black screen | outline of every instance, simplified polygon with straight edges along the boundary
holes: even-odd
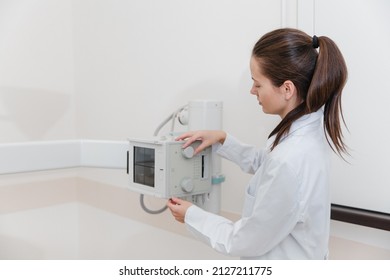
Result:
[[[134,166],[133,175],[134,173],[133,182],[153,187],[155,186],[155,171],[154,173],[155,165],[155,149],[134,146]]]

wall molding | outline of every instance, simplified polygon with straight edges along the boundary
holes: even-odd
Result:
[[[315,0],[297,0],[296,9],[297,18],[296,21],[297,28],[306,32],[310,35],[315,35],[316,31],[315,24]]]
[[[284,28],[286,27],[297,28],[298,22],[298,0],[281,0],[281,27]]]
[[[115,141],[93,140],[77,139],[73,140],[44,141],[32,142],[9,143],[0,144],[0,174],[7,174],[58,169],[80,167],[98,167],[107,168],[126,169],[127,159],[128,141]]]
[[[333,204],[331,206],[331,219],[334,220],[350,223],[368,227],[380,229],[390,231],[390,214],[385,213],[381,212],[363,209],[341,205]]]
[[[0,175],[7,174],[50,170],[57,169],[81,167],[94,167],[118,169],[127,169],[127,159],[128,141],[115,141],[93,140],[75,139],[77,140],[44,141],[38,142],[30,142],[10,143],[0,144]],[[354,224],[375,228],[390,231],[390,214],[352,207],[342,205],[332,204],[331,209],[331,219]]]

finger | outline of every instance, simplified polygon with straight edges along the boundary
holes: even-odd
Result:
[[[187,138],[186,142],[184,143],[182,147],[183,149],[186,148],[196,141],[198,140],[202,140],[201,139],[197,134],[193,135],[191,137]]]
[[[210,146],[210,143],[209,143],[205,141],[204,141],[194,150],[194,154],[197,154],[205,149]]]
[[[179,205],[175,202],[171,201],[173,200],[168,200],[167,204],[166,204],[168,208],[171,212],[172,215],[175,216],[178,210],[178,207],[181,205]]]
[[[182,134],[175,138],[176,141],[183,140],[184,140],[190,137],[195,133],[190,131],[188,132],[186,132]]]
[[[179,136],[179,137],[175,139],[176,141],[185,140],[184,144],[182,146],[183,149],[188,147],[189,146],[198,139],[192,135],[181,135],[184,137]]]
[[[173,211],[172,210],[172,215],[176,220],[180,220],[184,218],[183,217],[179,212]]]
[[[171,212],[172,214],[173,212],[173,208],[171,208],[175,205],[170,201],[168,201],[166,205],[169,209]]]
[[[172,200],[173,199],[169,199],[166,204],[169,208],[170,207],[175,204]]]
[[[180,199],[176,197],[172,197],[170,200],[170,202],[174,205],[181,205],[183,201],[183,200]]]

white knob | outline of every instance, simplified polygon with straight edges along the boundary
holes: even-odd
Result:
[[[186,147],[186,148],[182,150],[182,154],[185,158],[189,159],[193,157],[194,155],[194,148],[191,146],[190,146]]]
[[[182,179],[182,180],[180,184],[183,191],[188,193],[192,191],[194,187],[193,182],[194,181],[190,178],[186,178]]]

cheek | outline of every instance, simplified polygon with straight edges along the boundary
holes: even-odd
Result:
[[[267,93],[262,90],[259,90],[258,92],[258,96],[261,101],[263,102],[267,102],[267,101],[269,98],[267,94]]]
[[[263,106],[267,111],[274,111],[279,105],[278,101],[274,93],[270,92],[261,92],[259,95],[259,99]]]

